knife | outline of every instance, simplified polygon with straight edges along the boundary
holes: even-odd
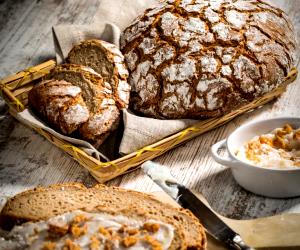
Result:
[[[172,176],[168,168],[159,164],[155,163],[151,161],[148,161],[142,164],[142,170],[157,184],[170,196],[179,204],[184,208],[190,210],[201,222],[209,234],[213,236],[217,240],[225,244],[228,248],[236,250],[254,250],[245,244],[242,239],[240,235],[235,232],[229,227],[209,208],[188,189],[184,186],[178,183],[176,179]]]

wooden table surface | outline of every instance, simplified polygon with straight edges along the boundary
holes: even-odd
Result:
[[[172,172],[177,179],[189,187],[203,193],[213,208],[223,215],[233,218],[249,218],[260,217],[289,212],[300,212],[300,198],[284,199],[272,199],[258,196],[244,190],[235,182],[229,169],[214,162],[209,152],[212,144],[226,137],[236,128],[248,121],[284,115],[300,116],[300,78],[289,86],[287,91],[276,101],[254,112],[245,114],[235,119],[226,125],[205,134],[159,157],[155,161],[170,167]],[[0,1],[0,78],[1,78],[54,57],[51,27],[60,24],[91,24],[96,17],[97,11],[101,6],[101,1],[95,0],[66,0],[62,1],[54,0],[22,0],[8,1]],[[33,186],[65,182],[81,182],[89,187],[97,183],[92,176],[81,166],[62,151],[51,144],[39,135],[16,121],[8,114],[7,108],[0,98],[0,199],[4,200],[8,197]],[[149,179],[138,170],[108,182],[107,185],[114,185],[148,192],[161,190]],[[299,1],[280,1],[275,1],[286,10],[294,21],[296,28],[300,28],[299,16],[297,16]]]

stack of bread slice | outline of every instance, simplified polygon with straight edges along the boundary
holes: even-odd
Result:
[[[67,216],[71,213],[73,217],[77,214],[83,214],[88,217],[98,215],[106,218],[112,216],[114,222],[117,222],[122,226],[116,229],[119,241],[118,245],[113,239],[114,244],[112,249],[138,249],[133,246],[140,246],[141,241],[144,248],[139,249],[206,249],[206,238],[204,229],[195,216],[187,210],[181,208],[177,208],[158,200],[153,196],[135,191],[114,187],[108,187],[101,184],[91,188],[87,188],[80,184],[58,184],[45,188],[41,187],[21,193],[10,199],[3,208],[0,218],[1,226],[9,230],[13,226],[22,224],[23,227],[33,223],[42,223],[40,221],[61,220],[61,216]],[[129,228],[133,226],[132,221],[136,222],[132,235],[128,232],[124,234],[123,228]],[[101,223],[99,219],[99,226],[104,227],[105,230],[112,231],[109,227],[107,223]],[[123,244],[125,239],[135,243],[131,246]],[[74,238],[71,233],[69,238],[78,243],[81,238]],[[12,232],[21,232],[29,229],[15,229]],[[114,217],[123,217],[122,223]],[[126,236],[132,236],[129,240]],[[67,237],[63,233],[63,237]]]
[[[50,126],[62,133],[83,139],[92,143],[95,148],[99,147],[109,135],[113,131],[117,129],[120,121],[120,110],[129,106],[130,87],[127,82],[128,72],[124,62],[124,57],[115,45],[99,40],[86,40],[75,46],[70,52],[66,61],[68,63],[56,66],[47,77],[47,81],[44,81],[34,87],[29,93],[29,107],[43,120]],[[66,82],[81,89],[80,93],[67,91],[71,88],[65,88]],[[75,97],[76,100],[82,98],[84,101],[69,103],[70,96]],[[50,84],[52,89],[47,91]],[[53,84],[48,82],[53,80]],[[77,120],[73,117],[79,117]]]

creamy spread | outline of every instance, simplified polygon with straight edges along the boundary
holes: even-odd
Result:
[[[252,139],[246,143],[237,151],[236,156],[241,160],[248,163],[258,166],[262,167],[285,168],[300,168],[300,128],[294,129],[288,124],[281,128],[277,128],[269,133],[257,136]]]
[[[11,243],[11,249],[26,249],[56,250],[60,249],[67,250],[83,250],[122,249],[139,250],[146,249],[161,250],[169,248],[174,237],[174,229],[172,225],[161,222],[162,221],[150,220],[144,221],[127,217],[122,215],[112,215],[105,213],[92,213],[79,211],[70,212],[48,219],[50,220],[31,223],[33,222],[26,223],[20,226],[16,226],[9,234],[6,244]]]

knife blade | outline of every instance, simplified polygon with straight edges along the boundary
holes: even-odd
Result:
[[[225,244],[228,248],[238,250],[249,250],[253,249],[245,244],[239,234],[235,232],[229,227],[207,206],[191,191],[183,185],[177,182],[177,180],[171,175],[170,170],[166,167],[151,161],[146,161],[142,166],[142,170],[157,184],[169,195],[179,204],[184,208],[188,209],[198,218],[205,228],[209,234],[213,236],[217,240]]]

